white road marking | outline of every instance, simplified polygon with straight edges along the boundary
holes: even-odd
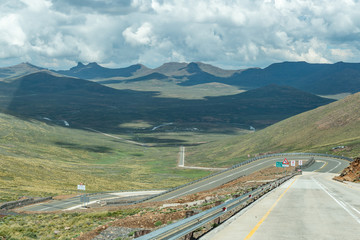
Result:
[[[360,218],[358,217],[353,213],[352,214],[351,210],[347,208],[349,207],[354,210],[358,213],[360,213],[358,210],[357,210],[352,206],[348,203],[347,203],[335,198],[330,192],[330,190],[328,189],[314,178],[315,177],[310,178],[316,183],[317,183],[320,188],[325,192],[340,206],[347,212],[348,212],[350,216],[352,216],[360,225]]]
[[[328,173],[332,171],[340,165],[341,165],[341,162],[340,162],[336,160],[332,160],[339,163],[333,168],[326,173]]]

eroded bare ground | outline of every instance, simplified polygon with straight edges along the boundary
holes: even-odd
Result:
[[[115,219],[108,224],[100,227],[90,232],[83,234],[78,238],[79,240],[100,239],[117,239],[109,237],[112,234],[116,235],[116,231],[125,228],[137,230],[140,229],[153,230],[184,218],[189,215],[206,210],[235,196],[244,194],[262,185],[279,178],[285,175],[284,168],[279,168],[271,167],[254,173],[248,176],[245,176],[216,188],[214,189],[182,197],[168,201],[147,203],[139,204],[135,207],[143,209],[138,214],[120,219],[113,218]],[[123,209],[134,208],[134,204],[129,206],[109,207],[104,207],[97,210],[104,210],[117,211]],[[294,171],[294,168],[286,168],[287,173]],[[127,234],[125,239],[132,238],[131,234]]]
[[[354,158],[354,159],[347,168],[345,168],[339,176],[334,177],[334,180],[343,181],[356,182],[360,182],[360,157],[356,157],[358,158]]]

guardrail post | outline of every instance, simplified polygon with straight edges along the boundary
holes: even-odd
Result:
[[[134,234],[134,238],[139,238],[137,237],[143,236],[151,232],[151,230],[138,230],[140,231],[136,231]]]
[[[190,211],[186,211],[185,216],[186,214],[186,218],[190,217],[197,214],[195,211],[189,210]]]

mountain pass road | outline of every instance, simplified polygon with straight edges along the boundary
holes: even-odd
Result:
[[[236,168],[228,170],[216,175],[199,181],[189,185],[180,187],[180,188],[158,196],[149,200],[147,200],[148,202],[170,200],[186,195],[214,188],[245,175],[248,175],[252,173],[271,166],[274,166],[277,161],[283,161],[285,157],[290,161],[293,160],[309,160],[310,156],[288,156],[283,156],[274,156],[257,160]],[[82,207],[80,200],[80,196],[64,200],[55,200],[21,208],[22,211],[47,211],[70,210]],[[336,173],[348,166],[349,162],[341,159],[321,156],[315,156],[316,163],[309,167],[311,171],[316,170],[320,172],[331,172]],[[100,193],[102,194],[90,195],[89,198],[89,202],[103,201],[101,200],[118,198],[115,193]],[[144,194],[152,194],[157,195],[153,192],[149,192]]]
[[[286,157],[288,161],[295,160],[309,160],[310,156],[285,156],[270,157],[251,162],[247,164],[240,167],[229,170],[209,178],[200,181],[190,185],[182,187],[176,190],[159,196],[147,201],[162,201],[174,199],[186,195],[191,194],[202,191],[208,190],[219,186],[223,184],[236,179],[242,176],[251,174],[252,173],[271,166],[274,166],[276,162],[283,161],[285,157]],[[316,170],[320,172],[329,172],[336,173],[342,170],[349,165],[349,162],[345,160],[335,158],[320,156],[315,156],[316,163],[314,165],[316,166],[310,166],[309,171]]]

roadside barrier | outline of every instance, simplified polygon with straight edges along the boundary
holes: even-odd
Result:
[[[202,227],[208,224],[221,222],[221,217],[226,214],[231,213],[230,217],[266,193],[274,189],[297,174],[298,173],[293,173],[292,175],[284,177],[262,186],[250,192],[244,194],[237,198],[233,199],[215,207],[179,221],[156,230],[136,239],[141,240],[154,239],[159,240],[163,239],[174,240],[182,237],[193,232]]]
[[[0,205],[0,209],[7,210],[24,206],[28,205],[42,202],[47,201],[52,199],[52,197],[46,197],[44,198],[36,198],[38,199],[31,198],[15,201],[7,202]]]

